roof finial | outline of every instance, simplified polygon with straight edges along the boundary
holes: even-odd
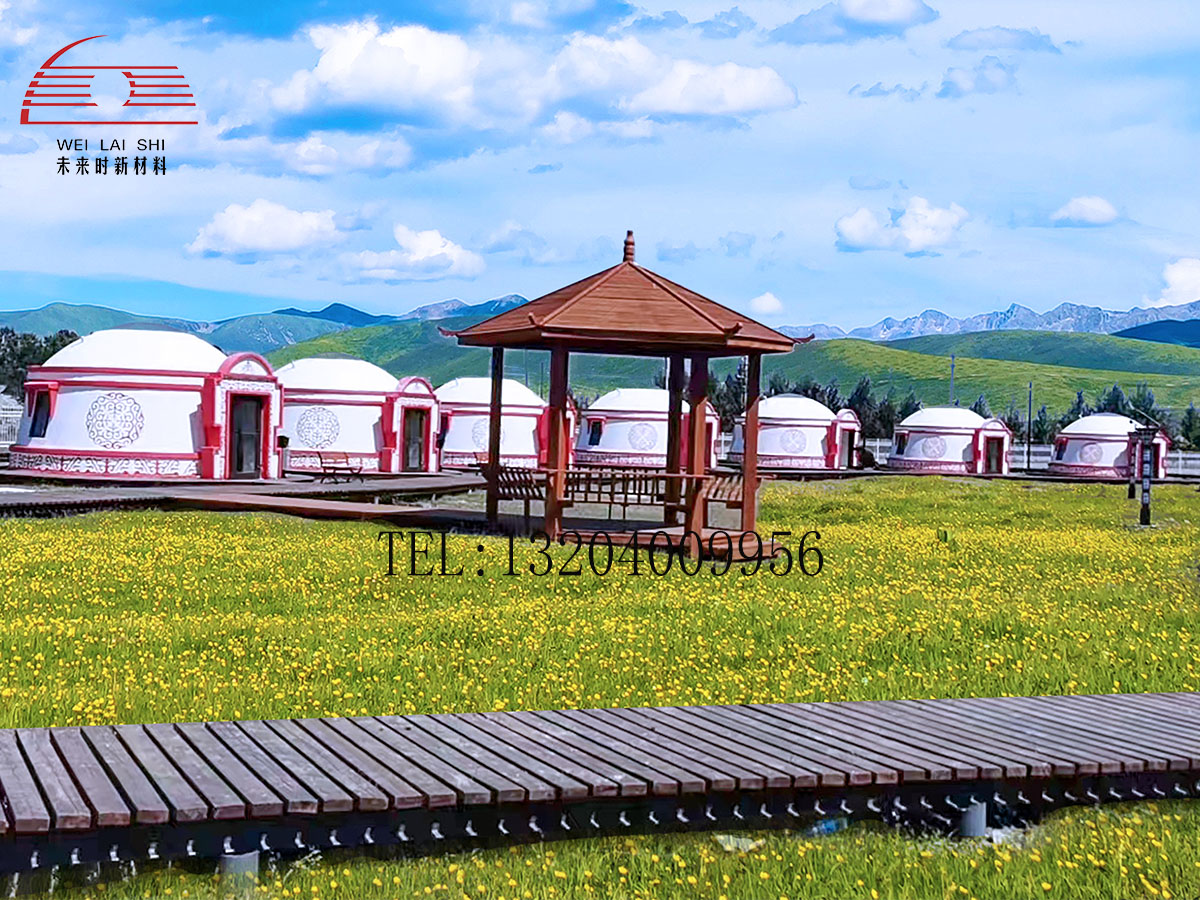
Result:
[[[635,259],[635,245],[632,230],[628,230],[624,243],[624,254],[623,258],[625,262],[633,263]]]

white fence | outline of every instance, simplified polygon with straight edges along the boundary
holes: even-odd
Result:
[[[1168,474],[1177,475],[1200,475],[1200,452],[1173,449],[1168,452],[1167,463]],[[1052,446],[1043,444],[1034,444],[1030,446],[1029,461],[1029,471],[1046,470],[1051,458]],[[874,454],[878,464],[885,462],[891,446],[891,440],[872,438],[865,440],[865,445]],[[1013,471],[1026,469],[1026,445],[1022,442],[1014,441],[1011,452],[1010,464]]]
[[[2,408],[0,412],[0,446],[6,446],[16,441],[22,413],[20,408]]]

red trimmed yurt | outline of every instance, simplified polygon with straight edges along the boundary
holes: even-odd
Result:
[[[667,445],[669,394],[665,389],[643,388],[620,388],[602,395],[581,414],[582,424],[575,447],[575,460],[579,466],[592,466],[665,468],[667,463]],[[708,469],[716,465],[715,439],[719,429],[719,418],[709,405],[707,412],[706,443],[705,454]],[[681,458],[685,467],[689,449],[686,444],[690,414],[688,406],[684,401],[681,439],[684,443]]]
[[[887,461],[887,467],[915,472],[950,474],[1008,474],[1012,434],[1006,423],[997,418],[985,419],[970,409],[956,406],[925,407],[908,416],[895,427],[892,449]]]
[[[398,379],[385,370],[362,359],[343,357],[315,357],[296,360],[281,367],[275,373],[283,389],[284,404],[282,432],[288,439],[287,464],[290,471],[321,471],[320,453],[345,453],[348,459],[367,473],[436,472],[438,467],[436,440],[438,405],[432,386],[426,379],[414,376]]]
[[[1048,467],[1050,473],[1101,479],[1129,478],[1130,459],[1136,459],[1136,477],[1141,478],[1142,468],[1136,432],[1141,426],[1131,418],[1115,413],[1096,413],[1081,418],[1063,428],[1055,439],[1052,457]],[[1167,473],[1167,459],[1170,441],[1165,432],[1159,430],[1153,442],[1153,477],[1162,479]]]
[[[835,413],[815,399],[796,394],[777,394],[759,400],[759,429],[758,458],[760,467],[782,469],[819,469],[832,470],[853,468],[860,464],[858,441],[861,431],[860,421],[852,409],[844,408]],[[730,462],[740,466],[744,455],[744,415],[736,421],[729,456]]]
[[[10,449],[11,470],[65,477],[181,479],[278,478],[281,473],[276,437],[281,420],[282,393],[269,363],[255,353],[226,354],[193,334],[172,331],[126,328],[98,331],[78,339],[52,356],[45,364],[29,368],[25,385],[25,407],[17,442]]]
[[[442,465],[449,467],[473,467],[485,461],[488,453],[491,380],[485,377],[463,377],[454,379],[438,387],[435,392],[439,405],[440,421],[438,436]],[[528,387],[512,379],[503,379],[501,387],[501,465],[533,469],[546,464],[548,420],[546,403]],[[568,409],[568,428],[573,426],[573,411]]]

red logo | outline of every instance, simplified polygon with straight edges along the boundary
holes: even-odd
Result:
[[[66,52],[82,43],[105,35],[97,35],[71,43],[49,57],[31,80],[22,105],[21,123],[43,125],[103,125],[146,124],[165,125],[198,124],[197,120],[180,118],[193,114],[176,109],[196,107],[190,87],[176,66],[146,66],[62,65],[57,62]],[[135,110],[150,109],[161,110],[161,118],[106,121],[86,118],[59,118],[72,115],[68,110],[98,106],[91,94],[95,74],[101,70],[116,70],[128,79],[129,93],[121,109]]]

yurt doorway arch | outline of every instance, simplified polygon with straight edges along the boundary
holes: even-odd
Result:
[[[1000,436],[985,436],[984,469],[984,474],[1003,474],[1004,447],[1004,438]]]
[[[430,427],[430,412],[428,408],[409,407],[402,410],[401,442],[401,471],[427,471],[428,463],[429,431]]]
[[[229,478],[263,478],[264,462],[270,449],[266,448],[266,437],[269,433],[268,405],[264,396],[260,394],[231,394],[229,398],[229,413],[227,458],[229,462]]]

